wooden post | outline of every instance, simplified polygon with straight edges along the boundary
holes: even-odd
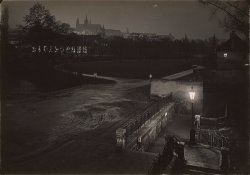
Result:
[[[221,150],[222,159],[221,162],[222,160],[221,164],[221,168],[223,171],[227,171],[229,168],[229,149],[224,147],[222,147]]]
[[[126,129],[122,128],[118,128],[116,131],[116,138],[117,142],[116,145],[117,151],[122,151],[125,147],[125,137]]]

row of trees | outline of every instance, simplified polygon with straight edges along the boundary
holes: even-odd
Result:
[[[186,58],[191,57],[195,54],[202,54],[204,55],[213,54],[218,43],[218,39],[214,36],[206,40],[191,40],[186,37],[186,38],[179,40],[173,40],[166,38],[161,40],[155,41],[146,40],[146,39],[135,40],[120,38],[113,38],[104,42],[108,43],[104,46],[108,46],[108,50],[104,48],[106,47],[102,47],[104,52],[110,52],[105,54],[110,54],[115,55],[121,57],[130,58],[132,57],[149,59],[154,58],[152,59],[163,58],[184,57]]]
[[[91,38],[75,35],[66,35],[62,36],[52,35],[49,41],[40,42],[33,45],[32,48],[38,48],[32,53],[39,54],[55,55],[54,52],[45,52],[43,48],[56,48],[60,48],[60,51],[56,55],[63,53],[69,48],[73,48],[72,55],[83,55],[73,50],[77,50],[80,47],[84,47],[86,51],[84,55],[93,55],[102,57],[105,56],[109,56],[118,58],[123,59],[153,59],[172,58],[176,57],[181,58],[189,58],[195,55],[211,55],[215,53],[215,50],[218,43],[218,39],[214,36],[206,40],[191,40],[186,37],[186,38],[179,40],[172,40],[167,38],[160,40],[152,41],[145,39],[139,39],[135,40],[131,39],[127,39],[120,37],[115,37],[107,39],[100,37],[102,36],[89,37]],[[31,52],[30,48],[27,52]],[[58,49],[51,49],[56,50]]]

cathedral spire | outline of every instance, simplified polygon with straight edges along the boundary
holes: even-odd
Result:
[[[89,24],[88,20],[87,15],[85,17],[84,24]]]
[[[76,23],[76,28],[79,24],[79,18],[77,16]]]

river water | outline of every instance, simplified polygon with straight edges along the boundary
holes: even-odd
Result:
[[[4,97],[8,99],[25,98],[36,95],[39,95],[43,93],[51,92],[69,88],[85,84],[106,83],[110,83],[110,82],[103,80],[98,80],[98,82],[92,78],[88,77],[79,76],[73,75],[69,73],[65,73],[57,71],[49,71],[51,72],[36,73],[32,74],[18,75],[10,74],[3,79],[3,93]]]

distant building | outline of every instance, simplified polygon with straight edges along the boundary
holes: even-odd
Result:
[[[122,32],[120,30],[108,29],[104,29],[105,35],[106,37],[119,36],[121,37],[122,36]]]
[[[20,45],[18,44],[22,43],[22,41],[24,37],[24,32],[18,29],[9,29],[8,34],[8,43],[14,45]]]
[[[104,32],[104,28],[99,24],[91,24],[91,22],[92,21],[88,20],[87,15],[86,17],[83,24],[80,24],[79,22],[79,18],[77,18],[76,23],[76,27],[75,29],[76,33],[82,34],[85,35],[94,35],[103,34]]]
[[[175,40],[174,36],[170,33],[169,35],[158,35],[154,33],[130,33],[129,34],[128,29],[126,33],[123,33],[123,37],[127,39],[137,40],[138,39],[145,39],[149,41],[159,41],[165,39]]]
[[[136,40],[143,37],[142,36],[140,33],[123,33],[123,37],[126,39],[129,39]]]
[[[79,19],[77,17],[76,24],[75,32],[79,34],[86,35],[99,35],[108,37],[115,36],[122,36],[122,32],[119,30],[110,29],[106,29],[100,24],[93,24],[92,25],[91,20],[89,20],[87,16],[86,16],[83,24],[80,24]]]
[[[244,58],[245,58],[246,54],[246,45],[243,40],[238,37],[235,33],[236,32],[232,32],[230,35],[230,38],[220,46],[217,50],[217,69],[223,70],[239,68],[240,67],[242,67]]]

